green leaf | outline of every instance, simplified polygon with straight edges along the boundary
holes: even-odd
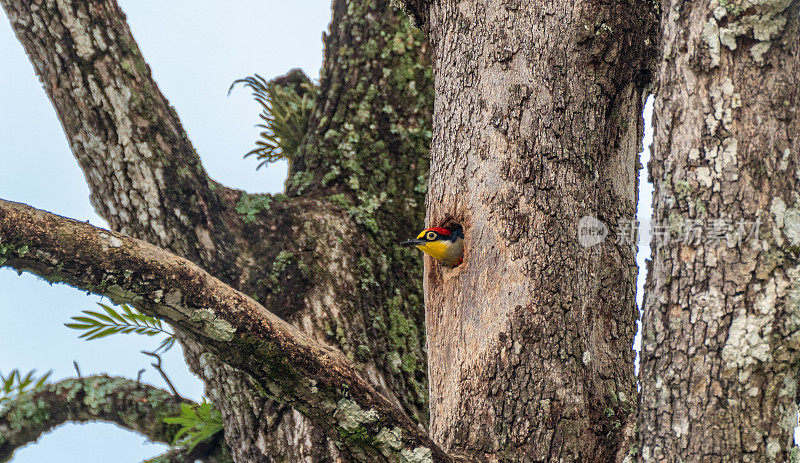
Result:
[[[72,329],[83,330],[84,330],[93,326],[93,325],[77,323],[67,323],[64,325]]]
[[[18,370],[14,369],[11,373],[7,378],[3,377],[2,376],[3,382],[3,389],[2,387],[4,393],[10,392],[12,389],[16,375],[19,375]]]
[[[124,318],[118,313],[110,307],[104,304],[100,303],[97,304],[104,309],[109,316],[110,316],[122,324],[126,324],[126,319]],[[127,309],[127,305],[123,305],[124,308]]]
[[[77,317],[72,317],[73,320],[85,323],[91,326],[96,326],[103,325],[100,323],[96,320],[91,318],[79,316],[75,316]]]
[[[103,338],[113,334],[115,334],[121,331],[121,328],[112,326],[112,327],[103,328],[95,331],[92,335],[85,338],[88,340],[93,340]]]
[[[32,370],[27,373],[25,377],[20,379],[18,383],[18,387],[22,389],[24,389],[29,385],[33,383],[33,381],[32,377],[34,373],[34,370]]]
[[[52,373],[52,369],[46,373],[40,378],[37,381],[34,386],[34,389],[38,389],[42,387],[47,381]]]
[[[98,320],[105,322],[109,324],[114,324],[115,322],[112,318],[106,315],[98,313],[99,312],[89,311],[85,311],[83,312],[93,317]]]
[[[161,320],[141,313],[126,304],[121,304],[117,309],[101,303],[97,304],[105,313],[89,310],[84,310],[81,315],[71,317],[72,323],[65,323],[66,327],[83,332],[78,337],[88,340],[94,340],[117,334],[137,334],[151,336],[163,334],[167,335],[166,339],[162,341],[157,350],[165,351],[174,346],[174,334],[170,329],[165,328]]]
[[[18,369],[14,369],[6,376],[0,373],[0,405],[10,400],[15,396],[38,389],[44,385],[51,374],[52,370],[47,372],[42,376],[38,378],[35,375],[36,370],[32,370],[23,376]]]
[[[176,340],[174,336],[170,336],[163,340],[156,350],[156,352],[161,351],[165,352],[172,348]]]
[[[265,122],[256,126],[264,130],[260,134],[261,140],[256,141],[256,148],[245,154],[245,158],[255,155],[259,162],[257,169],[267,164],[283,159],[291,160],[301,145],[308,128],[309,122],[319,90],[301,71],[293,71],[285,76],[269,82],[258,74],[235,81],[231,86],[231,90],[240,83],[251,89],[254,98],[262,108],[259,118]]]
[[[223,429],[222,419],[219,411],[214,408],[212,404],[204,400],[201,404],[196,405],[182,404],[180,415],[172,417],[167,417],[162,420],[167,424],[174,424],[182,426],[173,437],[172,447],[185,447],[190,451],[200,443],[213,437]]]

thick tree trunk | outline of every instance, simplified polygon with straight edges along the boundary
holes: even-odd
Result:
[[[787,460],[796,416],[800,223],[797,122],[800,39],[797,2],[781,0],[697,3],[665,0],[655,146],[651,175],[655,181],[654,224],[659,227],[645,308],[639,448],[634,445],[636,401],[631,345],[635,326],[635,248],[622,231],[633,218],[643,96],[649,80],[656,14],[648,2],[576,2],[569,5],[531,0],[417,1],[406,5],[428,33],[433,49],[436,102],[428,224],[462,223],[465,230],[465,263],[451,271],[426,260],[425,289],[432,403],[431,433],[446,449],[484,460],[613,461],[638,454],[642,460]],[[424,424],[427,414],[425,355],[418,268],[397,241],[419,225],[427,164],[431,93],[421,37],[383,1],[336,1],[317,103],[303,146],[293,157],[286,195],[252,197],[209,180],[174,113],[156,87],[114,1],[1,0],[57,111],[91,188],[93,205],[118,229],[189,258],[322,341],[338,346],[397,407]],[[273,401],[255,367],[237,365],[236,352],[220,359],[192,339],[189,324],[177,326],[190,366],[202,377],[225,420],[225,437],[238,461],[313,461],[390,459],[360,432],[325,434],[293,409]],[[609,235],[599,244],[579,231],[588,224]],[[421,453],[403,458],[427,462],[432,450],[420,446]]]
[[[655,186],[653,225],[657,228],[652,240],[653,259],[644,306],[640,435],[642,461],[786,461],[792,451],[792,430],[797,423],[797,371],[800,346],[800,268],[797,261],[800,248],[800,159],[800,119],[797,112],[800,105],[800,31],[798,27],[798,1],[725,2],[714,0],[710,2],[663,1],[662,52],[654,119],[655,139],[650,174]]]
[[[652,51],[655,15],[649,2],[561,2],[484,0],[466,2],[438,1],[414,14],[426,22],[433,49],[435,89],[434,134],[428,199],[428,225],[443,225],[451,220],[465,226],[465,263],[451,271],[426,260],[425,286],[431,398],[431,430],[435,439],[449,451],[471,453],[487,459],[522,461],[610,461],[624,457],[634,434],[636,394],[632,345],[637,316],[635,300],[635,242],[614,243],[616,228],[635,218],[638,154],[643,127],[641,115]],[[585,248],[579,241],[578,230],[583,217],[595,217],[607,225],[611,233],[604,243]]]
[[[422,225],[432,104],[432,82],[422,34],[383,0],[334,1],[330,35],[325,40],[326,56],[320,81],[320,95],[304,146],[293,156],[287,195],[251,196],[209,180],[174,111],[159,92],[115,1],[0,0],[56,109],[91,189],[93,205],[112,227],[193,260],[226,283],[242,291],[316,339],[338,347],[378,389],[424,426],[428,425],[427,384],[421,268],[414,254],[396,244]],[[208,393],[224,417],[225,437],[237,461],[332,461],[349,456],[338,449],[351,447],[359,435],[328,436],[293,409],[267,398],[261,385],[178,332],[190,367],[206,383]]]

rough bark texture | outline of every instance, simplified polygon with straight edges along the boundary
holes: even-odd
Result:
[[[449,451],[477,454],[480,458],[516,461],[608,461],[624,458],[634,432],[636,393],[631,345],[636,328],[635,281],[635,243],[615,244],[615,231],[622,221],[635,219],[638,153],[643,127],[641,116],[657,16],[648,2],[455,1],[440,0],[414,16],[426,20],[431,43],[435,85],[434,135],[431,150],[431,172],[427,202],[429,227],[459,222],[465,229],[465,263],[451,271],[426,260],[425,286],[431,398],[431,429],[434,439]],[[609,238],[599,246],[583,247],[578,240],[579,220],[586,216],[594,216],[611,228]]]
[[[655,138],[650,174],[655,186],[653,223],[662,227],[652,241],[653,259],[644,306],[640,435],[641,461],[784,461],[797,452],[792,440],[792,430],[797,423],[797,374],[800,345],[800,195],[800,117],[800,31],[798,27],[798,1],[748,1],[726,2],[714,0],[707,2],[663,1],[662,48],[654,122]],[[762,221],[751,240],[746,239],[756,220]],[[662,236],[671,233],[669,242]]]
[[[286,195],[251,195],[219,185],[207,177],[172,108],[160,93],[114,1],[2,0],[2,4],[57,112],[91,189],[93,205],[114,229],[152,243],[192,260],[226,283],[247,294],[317,340],[337,346],[384,395],[424,426],[427,422],[427,384],[420,268],[410,251],[394,244],[422,225],[433,89],[420,33],[383,0],[336,1],[320,84],[321,91],[304,146],[293,159]],[[334,441],[353,440],[351,435],[328,436],[295,411],[264,396],[248,375],[226,365],[179,332],[189,366],[201,377],[225,421],[225,437],[238,461],[329,461],[341,457]]]
[[[35,441],[42,435],[67,422],[79,422],[100,421],[112,423],[145,436],[152,441],[171,444],[179,426],[165,424],[162,419],[180,414],[180,404],[190,404],[194,402],[176,397],[166,391],[128,379],[103,376],[94,376],[85,378],[67,379],[20,395],[14,398],[0,410],[0,461],[9,461],[15,450]],[[172,459],[163,461],[200,461],[210,463],[219,463],[230,461],[229,451],[217,438],[208,443],[199,445],[192,453],[179,448],[171,452]]]
[[[285,404],[292,404],[326,433],[341,437],[336,447],[361,461],[396,460],[406,453],[424,453],[438,461],[446,458],[432,443],[425,432],[395,404],[380,394],[361,377],[340,351],[317,341],[265,309],[255,301],[210,275],[191,262],[145,242],[16,203],[0,200],[0,263],[20,271],[29,271],[51,282],[63,282],[82,290],[109,297],[114,302],[134,305],[143,312],[166,321],[181,333],[182,341],[189,346],[203,346],[205,352],[199,356],[202,363],[209,354],[224,360],[226,367],[239,372],[240,378],[263,396]]]

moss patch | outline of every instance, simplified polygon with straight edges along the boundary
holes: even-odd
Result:
[[[272,199],[270,195],[249,194],[243,193],[235,208],[236,212],[240,214],[243,222],[248,223],[255,223],[258,213],[269,210]]]

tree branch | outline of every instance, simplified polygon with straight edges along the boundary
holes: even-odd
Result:
[[[153,441],[170,444],[177,430],[178,426],[164,424],[163,417],[180,415],[180,405],[191,401],[177,398],[168,392],[155,387],[118,377],[93,376],[85,378],[71,378],[21,394],[10,401],[0,409],[0,461],[8,461],[17,449],[37,440],[41,435],[67,422],[79,422],[100,421],[113,423],[142,435]]]
[[[29,271],[53,282],[61,282],[108,297],[117,302],[131,303],[143,312],[168,321],[232,366],[250,374],[263,389],[263,394],[281,402],[290,404],[335,436],[355,459],[363,461],[414,455],[430,455],[435,462],[450,460],[413,421],[362,378],[338,350],[317,342],[268,311],[254,300],[226,285],[191,262],[142,241],[20,204],[0,200],[0,263],[22,271]]]
[[[176,116],[157,88],[114,0],[60,0],[56,2],[0,0],[59,114],[73,150],[87,178],[95,207],[113,229],[152,243],[195,262],[226,283],[254,297],[278,315],[294,322],[314,338],[337,345],[382,392],[421,424],[428,421],[422,278],[417,258],[397,243],[423,224],[433,88],[424,37],[383,0],[336,0],[320,83],[321,95],[301,154],[293,163],[287,196],[246,195],[208,181]],[[236,409],[234,403],[259,403],[260,410],[232,412],[236,417],[226,420],[226,439],[239,443],[259,440],[284,441],[276,447],[294,447],[296,427],[261,423],[259,417],[271,408],[247,380],[235,386],[234,372],[198,348],[176,328],[192,371],[200,375],[221,411]],[[235,445],[243,459],[265,450],[255,446]],[[242,357],[234,352],[223,359]]]
[[[176,449],[172,449],[162,454],[147,460],[143,463],[193,463],[199,460],[204,463],[232,463],[233,461],[227,446],[225,446],[221,433],[208,441],[198,444],[195,448],[190,451],[182,448]]]
[[[225,219],[235,215],[230,199],[238,195],[209,180],[174,110],[159,90],[125,20],[125,16],[114,0],[56,1],[0,0],[15,32],[30,58],[35,70],[56,110],[72,149],[89,183],[92,205],[112,228],[170,249],[196,262],[229,281],[235,278],[235,266],[221,264],[235,261],[233,238]]]

